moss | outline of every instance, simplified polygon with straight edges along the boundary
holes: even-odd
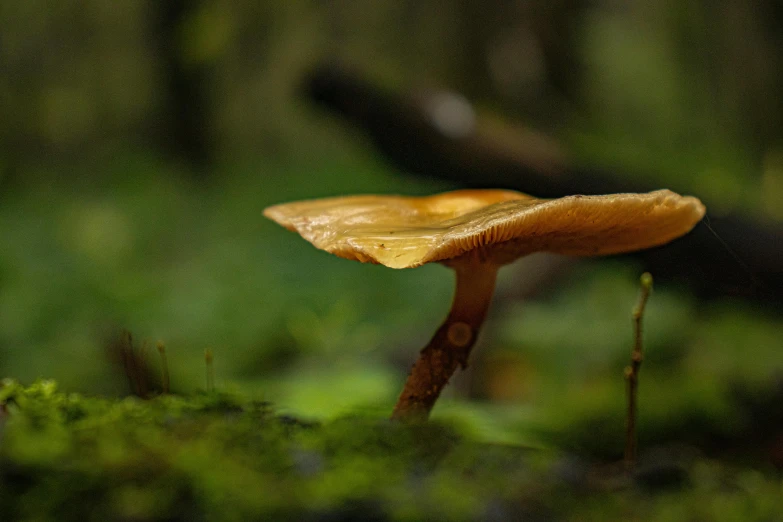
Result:
[[[8,520],[251,520],[255,519],[338,520],[505,520],[527,516],[538,519],[612,520],[617,518],[654,520],[701,519],[762,519],[783,512],[781,478],[754,470],[729,468],[719,463],[696,458],[673,462],[685,477],[664,487],[648,478],[656,471],[642,470],[635,482],[616,469],[555,452],[476,442],[453,426],[435,423],[407,427],[384,420],[351,417],[325,423],[314,423],[276,414],[269,404],[228,393],[202,393],[189,396],[163,395],[144,401],[136,398],[108,399],[60,392],[53,381],[39,381],[27,387],[7,379],[0,388],[0,503]]]

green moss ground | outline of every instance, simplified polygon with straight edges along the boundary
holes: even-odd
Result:
[[[310,423],[277,414],[269,404],[225,393],[199,393],[186,397],[166,394],[149,400],[96,398],[61,392],[53,381],[40,381],[28,386],[6,379],[0,392],[4,406],[0,430],[0,498],[5,520],[513,520],[526,517],[532,520],[780,520],[783,515],[783,481],[774,471],[720,463],[681,449],[661,448],[643,458],[638,471],[631,479],[616,465],[594,462],[561,451],[477,442],[455,426],[437,423],[405,427],[380,419],[344,418],[324,423]]]

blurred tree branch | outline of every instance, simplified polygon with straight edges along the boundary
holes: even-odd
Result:
[[[195,15],[203,2],[186,0],[169,0],[161,2],[152,0],[150,10],[154,13],[156,25],[155,43],[160,59],[162,103],[159,128],[160,140],[165,152],[191,166],[197,174],[203,174],[214,158],[214,142],[209,131],[212,127],[209,115],[210,102],[207,89],[210,68],[204,63],[187,61],[184,50],[185,40],[189,35],[183,30],[185,23]]]
[[[450,180],[461,186],[511,188],[542,197],[558,197],[570,194],[591,194],[646,191],[661,188],[632,181],[620,173],[586,168],[574,163],[556,141],[533,130],[475,119],[471,108],[459,95],[439,93],[425,97],[386,92],[361,76],[337,64],[328,64],[315,69],[305,82],[309,98],[361,129],[392,164],[410,173]],[[773,305],[780,310],[783,303],[783,252],[778,246],[783,243],[783,228],[775,223],[758,221],[735,213],[722,216],[712,216],[698,225],[691,234],[668,245],[627,255],[637,260],[662,283],[684,284],[697,296],[704,299],[731,296]],[[449,113],[442,115],[444,102]]]

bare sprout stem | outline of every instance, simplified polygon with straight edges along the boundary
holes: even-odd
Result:
[[[129,330],[124,330],[121,335],[121,339],[119,343],[119,349],[124,371],[128,379],[130,391],[135,395],[143,398],[147,397],[147,383],[143,356],[143,352],[137,352],[134,347],[132,334]]]
[[[635,464],[637,456],[637,437],[636,433],[638,384],[639,372],[643,358],[642,321],[647,302],[653,286],[653,279],[651,273],[645,272],[640,278],[641,288],[638,301],[632,312],[634,327],[634,343],[631,355],[631,363],[624,370],[627,385],[628,407],[627,412],[624,460],[627,468],[632,468]]]
[[[161,371],[161,375],[162,393],[167,395],[170,391],[170,378],[165,345],[160,339],[157,343],[157,349],[160,356]]]

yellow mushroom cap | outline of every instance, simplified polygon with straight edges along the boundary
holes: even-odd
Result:
[[[263,214],[289,230],[295,231],[318,248],[344,258],[381,264],[393,268],[409,268],[432,262],[447,262],[472,252],[490,263],[505,264],[530,253],[543,251],[568,255],[588,256],[621,253],[661,245],[689,232],[704,215],[705,207],[698,199],[663,190],[640,194],[617,194],[597,196],[571,196],[555,199],[539,199],[515,191],[499,190],[461,190],[425,197],[413,197],[370,195],[327,198],[295,202],[268,207]]]

